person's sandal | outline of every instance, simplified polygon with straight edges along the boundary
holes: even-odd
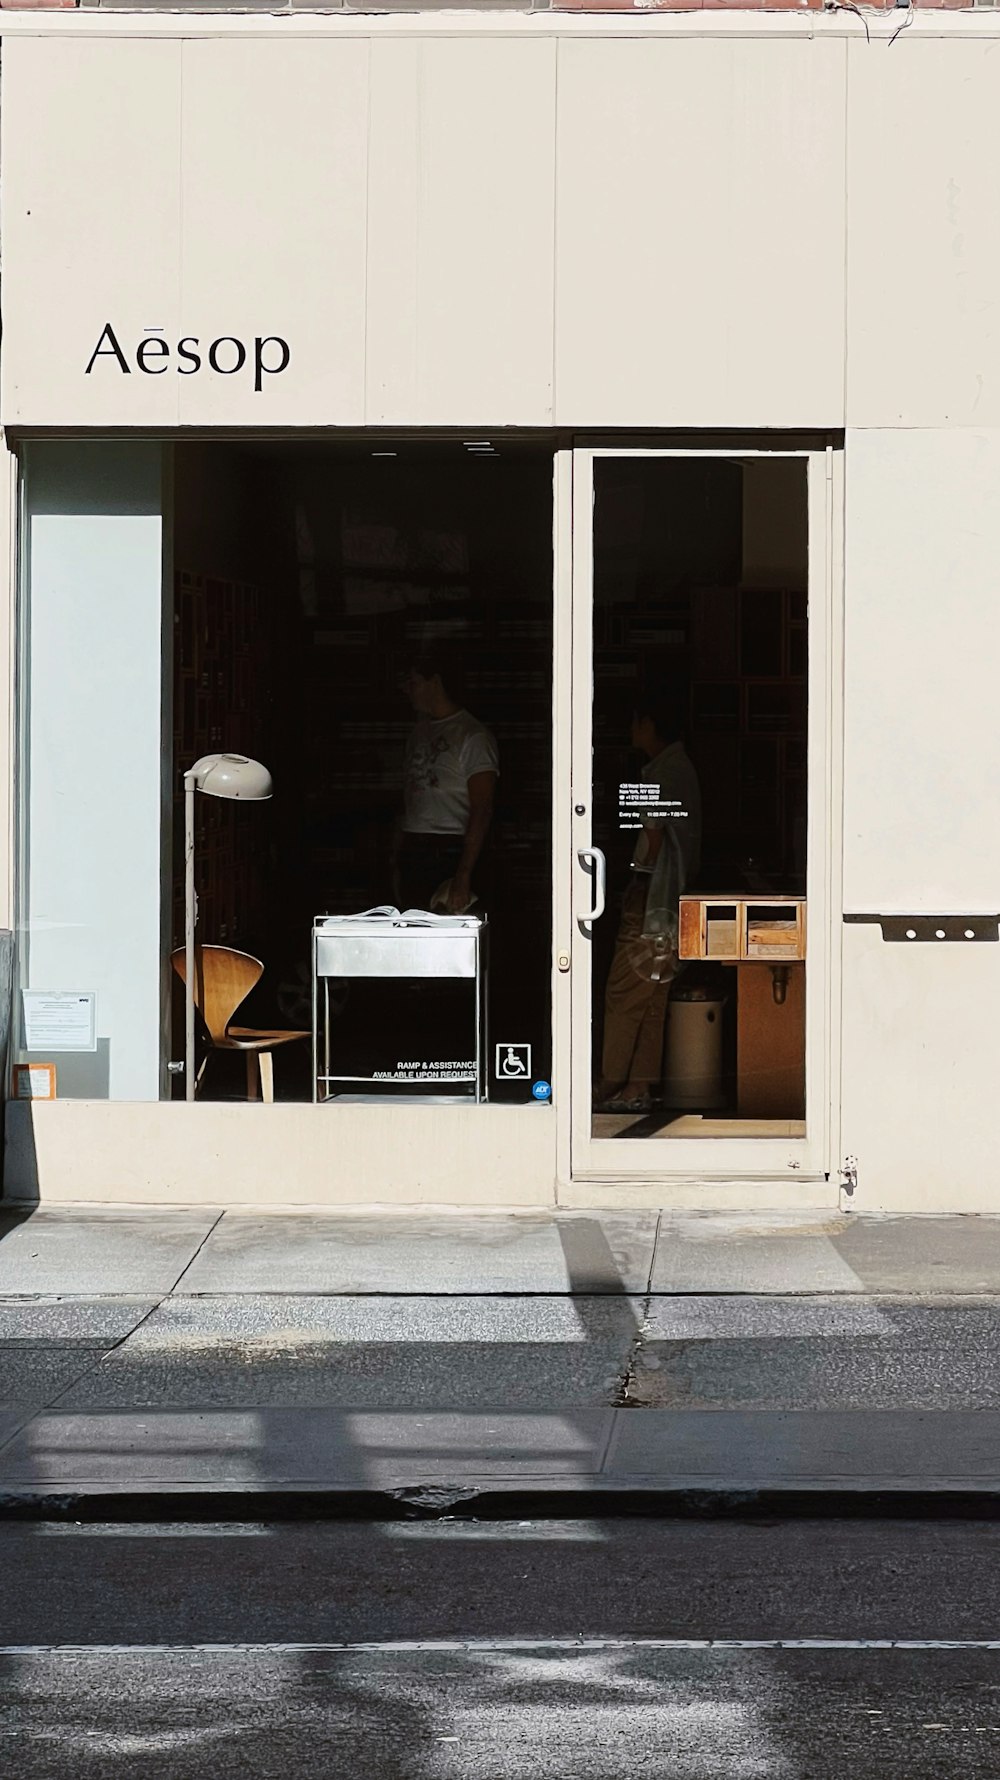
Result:
[[[652,1102],[650,1096],[642,1096],[633,1100],[627,1100],[623,1098],[616,1098],[598,1105],[594,1109],[597,1113],[642,1115],[652,1111]]]

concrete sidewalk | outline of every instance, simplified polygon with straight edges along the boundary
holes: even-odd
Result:
[[[496,1492],[968,1491],[1000,1494],[1000,1218],[769,1220],[613,1213],[470,1215],[251,1215],[58,1208],[0,1217],[0,1500],[214,1492],[307,1492],[353,1500],[443,1491],[443,1500]]]
[[[1000,1215],[911,1218],[633,1212],[400,1213],[396,1212],[246,1213],[199,1208],[189,1211],[81,1207],[0,1210],[0,1296],[31,1295],[161,1297],[176,1289],[188,1294],[627,1294],[1000,1294]]]

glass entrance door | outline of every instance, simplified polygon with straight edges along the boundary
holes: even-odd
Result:
[[[577,450],[573,464],[572,1105],[571,1162],[576,1176],[819,1177],[829,1168],[830,832],[833,814],[829,767],[831,453],[802,450],[692,451],[608,448]]]

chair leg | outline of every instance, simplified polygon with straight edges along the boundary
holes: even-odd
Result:
[[[258,1063],[256,1054],[252,1051],[247,1051],[246,1056],[247,1094],[248,1100],[257,1100],[259,1096]]]
[[[273,1053],[263,1051],[258,1054],[260,1077],[263,1103],[273,1104],[274,1097],[273,1088]]]

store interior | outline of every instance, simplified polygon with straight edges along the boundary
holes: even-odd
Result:
[[[195,812],[200,944],[251,953],[265,970],[236,1016],[241,1029],[312,1032],[311,933],[316,916],[350,914],[393,903],[393,832],[399,817],[404,749],[415,716],[402,685],[411,657],[443,646],[460,680],[459,701],[494,734],[500,763],[492,825],[479,870],[488,922],[488,1099],[522,1101],[551,1080],[552,733],[552,443],[502,440],[180,443],[174,451],[174,840],[172,946],[184,942],[182,772],[202,755],[227,750],[267,764],[275,795],[255,806],[201,796]],[[595,473],[594,670],[594,840],[608,856],[608,916],[593,929],[594,1066],[598,1074],[606,983],[617,939],[617,899],[629,880],[633,836],[620,829],[619,786],[640,772],[629,732],[638,685],[655,675],[684,686],[683,739],[701,784],[704,834],[699,871],[684,892],[729,900],[701,910],[702,940],[672,985],[661,1079],[642,1113],[593,1111],[593,1135],[625,1138],[746,1132],[797,1134],[804,1116],[804,948],[782,961],[788,908],[775,898],[805,898],[807,535],[805,467],[801,459],[598,458]],[[465,1011],[411,984],[409,1007],[343,982],[332,993],[335,1045],[367,1055],[385,1023],[427,1029],[425,1050],[447,1050],[447,1026]],[[274,1051],[275,1099],[313,1098],[312,1045],[303,1039]],[[211,1049],[199,1088],[205,1099],[243,1099],[252,1089],[244,1055]],[[493,1050],[502,1042],[530,1046],[530,1069],[519,1079],[498,1079]],[[182,1055],[183,991],[176,980],[173,1056]],[[746,954],[754,918],[762,950]],[[367,1092],[391,1095],[400,1085],[370,1083]],[[739,926],[741,956],[725,951]]]
[[[496,1042],[530,1044],[531,1078],[498,1079],[492,1066],[483,1088],[492,1101],[532,1099],[532,1083],[551,1079],[551,911],[552,449],[547,443],[363,441],[359,443],[182,444],[174,452],[174,750],[176,787],[172,928],[175,948],[184,941],[181,778],[186,765],[215,750],[235,751],[266,763],[275,784],[271,801],[250,807],[206,796],[197,800],[198,944],[233,947],[261,959],[266,970],[237,1016],[242,1028],[311,1029],[311,933],[316,916],[353,914],[394,903],[393,836],[400,810],[404,748],[416,716],[401,685],[412,656],[443,649],[456,677],[456,699],[492,732],[501,758],[492,823],[473,886],[489,925],[488,963],[484,958],[489,1064]],[[434,1059],[468,1049],[469,996],[452,984],[392,986],[341,982],[332,989],[333,1041],[345,1076],[368,1068],[388,1024],[392,1028],[391,1059],[415,1049]],[[311,1045],[290,1043],[274,1054],[276,1099],[312,1099]],[[199,1090],[204,1098],[242,1098],[249,1089],[242,1056],[212,1054]],[[409,1085],[371,1081],[366,1092],[390,1097]],[[447,1098],[468,1097],[469,1085],[448,1084]],[[175,1055],[182,1011],[175,993]]]
[[[620,820],[618,785],[645,765],[626,748],[638,686],[660,684],[682,699],[677,730],[698,776],[702,813],[701,863],[684,889],[692,898],[686,943],[682,924],[679,971],[669,990],[659,1080],[651,1084],[649,1110],[607,1110],[594,1103],[594,1137],[802,1136],[805,1116],[805,965],[808,511],[805,461],[800,458],[597,458],[594,511],[594,831],[607,860],[611,917],[629,880],[635,836]],[[593,1076],[599,1079],[605,1028],[605,992],[617,941],[615,918],[594,924]]]

